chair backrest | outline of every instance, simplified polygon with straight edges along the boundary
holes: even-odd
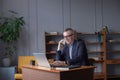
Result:
[[[18,72],[21,73],[22,71],[22,66],[25,65],[30,65],[30,61],[33,60],[35,60],[36,63],[35,57],[33,56],[19,56],[18,59]]]

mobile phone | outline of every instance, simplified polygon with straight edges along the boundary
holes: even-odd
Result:
[[[65,39],[62,39],[61,41],[62,45],[65,45]]]

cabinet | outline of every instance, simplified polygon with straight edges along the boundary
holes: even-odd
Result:
[[[106,52],[107,56],[106,58],[107,58],[106,62],[107,68],[107,74],[108,72],[107,77],[110,78],[120,78],[120,33],[108,33],[107,35],[106,33],[106,38],[107,44],[106,42],[107,48],[107,54]],[[111,68],[113,69],[110,69]]]
[[[119,34],[117,33],[110,33],[108,34],[104,28],[99,34],[93,33],[83,33],[77,32],[77,38],[83,39],[85,41],[88,52],[88,54],[90,61],[92,58],[93,62],[92,60],[94,66],[96,66],[94,73],[94,79],[97,80],[97,79],[102,80],[107,80],[107,78],[116,78],[120,77],[120,75],[116,75],[112,76],[112,75],[108,73],[113,73],[109,70],[111,70],[111,66],[114,65],[118,64],[119,66],[120,62],[120,57],[118,56],[115,58],[111,57],[113,58],[109,57],[112,56],[116,54],[118,55],[120,52],[120,48],[119,50],[120,44],[120,39],[117,38],[120,38],[120,32]],[[55,33],[53,34],[45,32],[45,50],[47,57],[47,58],[52,59],[54,59],[55,56],[58,43],[58,41],[62,39],[63,38],[61,33]],[[113,49],[116,47],[118,49]]]

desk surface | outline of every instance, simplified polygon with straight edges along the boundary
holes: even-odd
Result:
[[[95,68],[94,66],[82,66],[80,67],[67,70],[57,70],[54,68],[48,68],[37,66],[25,65],[22,67],[25,68],[37,70],[41,70],[51,72],[63,72],[76,70],[86,69]]]

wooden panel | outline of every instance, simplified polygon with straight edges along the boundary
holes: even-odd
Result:
[[[94,1],[96,0],[71,0],[70,5],[70,10],[71,8],[70,12],[71,26],[71,27],[75,29],[79,32],[91,32],[95,31],[95,27],[96,27],[94,23],[95,23],[95,19],[94,21],[95,17],[95,2]],[[87,26],[89,26],[89,29],[86,29]]]
[[[103,73],[99,72],[95,73],[94,74],[94,79],[104,79],[104,75],[105,76]]]
[[[87,69],[76,70],[75,72],[75,70],[68,72],[70,71],[62,72],[61,75],[61,79],[59,80],[87,80],[90,79],[88,80],[93,80],[93,72],[94,74],[93,69],[88,68],[90,69],[85,68]],[[86,78],[86,76],[87,76],[87,77]],[[74,78],[73,79],[73,77],[74,77]],[[75,78],[77,79],[74,79]]]
[[[30,51],[29,49],[30,53],[29,52],[30,56],[33,52],[38,52],[39,51],[38,48],[38,38],[40,35],[38,37],[38,31],[41,31],[39,30],[38,29],[39,25],[38,24],[38,20],[37,15],[38,17],[37,8],[37,4],[38,6],[37,0],[30,0],[28,1],[29,5],[29,11],[28,9],[29,13],[28,16],[29,14],[29,30],[28,28],[29,32],[29,44],[30,46],[29,47]]]
[[[107,75],[109,79],[110,78],[120,78],[120,75]]]
[[[120,64],[120,60],[107,60],[107,64]]]
[[[46,78],[46,80],[54,80],[59,80],[60,78],[58,74],[59,73],[54,73],[43,71],[35,70],[33,69],[23,68],[23,80],[45,80],[44,78]],[[29,76],[29,77],[28,78],[28,76]]]
[[[103,25],[107,25],[108,26],[110,30],[114,31],[118,31],[116,32],[120,31],[119,25],[120,27],[119,20],[120,22],[120,17],[117,16],[120,16],[120,11],[119,13],[120,9],[119,10],[120,6],[120,0],[103,0],[103,7],[102,5],[103,9]],[[113,17],[113,15],[114,15],[114,16]]]
[[[60,71],[61,70],[56,70],[53,68],[51,69],[43,67],[37,66],[23,66],[22,73],[23,71],[23,80],[36,80],[34,79],[39,80],[74,80],[73,76],[74,78],[75,76],[76,80],[81,80],[79,79],[85,80],[89,80],[87,79],[92,80],[93,80],[93,76],[94,68],[93,66],[83,66],[81,67],[68,70],[64,70]]]

